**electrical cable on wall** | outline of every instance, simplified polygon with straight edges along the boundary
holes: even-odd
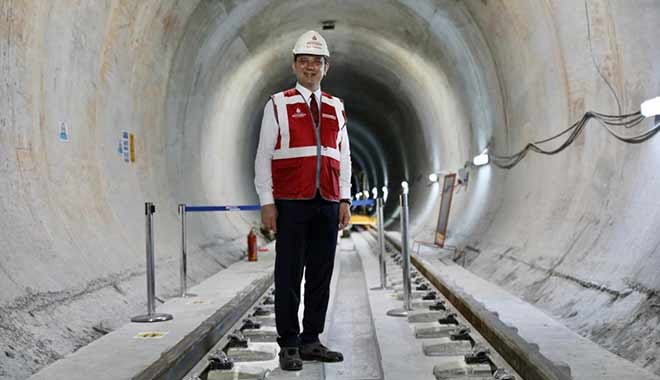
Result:
[[[511,169],[521,161],[527,154],[530,151],[546,155],[553,155],[562,151],[572,144],[583,132],[590,120],[594,119],[607,130],[607,132],[617,139],[623,142],[634,144],[645,142],[660,131],[660,124],[655,125],[654,127],[640,134],[632,136],[625,136],[619,133],[616,128],[622,128],[629,129],[637,126],[649,115],[645,115],[640,111],[622,115],[609,115],[591,111],[586,113],[580,120],[561,132],[551,137],[542,140],[538,140],[527,144],[523,149],[512,155],[498,155],[489,150],[488,156],[494,165],[503,169]],[[553,149],[544,149],[540,145],[557,139],[567,134],[569,136],[557,147]]]

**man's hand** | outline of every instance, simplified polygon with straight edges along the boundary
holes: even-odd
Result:
[[[348,203],[342,202],[340,203],[339,212],[339,228],[340,230],[347,226],[350,222],[351,213],[350,210],[350,206]]]
[[[261,220],[263,225],[268,229],[273,230],[276,234],[277,230],[276,222],[277,218],[277,210],[275,204],[269,204],[261,206]]]

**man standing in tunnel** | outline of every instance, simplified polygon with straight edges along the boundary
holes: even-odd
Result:
[[[328,71],[330,54],[326,42],[318,32],[310,31],[300,36],[293,49],[292,68],[297,80],[296,87],[273,95],[265,106],[255,164],[255,184],[261,205],[261,219],[263,224],[277,233],[275,268],[275,314],[280,352],[280,367],[285,370],[302,370],[302,360],[318,360],[326,362],[338,362],[343,360],[342,354],[328,349],[318,339],[323,330],[330,293],[330,282],[334,262],[338,230],[348,224],[350,219],[351,163],[343,100],[321,91],[321,81]],[[302,334],[298,318],[303,270],[305,274],[305,302]]]
[[[323,332],[328,304],[338,231],[349,223],[350,213],[351,161],[345,114],[342,100],[321,91],[320,85],[329,68],[329,50],[323,37],[314,30],[301,35],[294,46],[292,68],[297,80],[295,88],[274,94],[265,106],[255,164],[255,186],[260,199],[262,224],[277,232],[275,272],[275,310],[279,344],[281,348],[279,358],[282,370],[301,370],[304,360],[318,360],[326,362],[338,362],[343,360],[342,353],[327,349],[319,340],[319,335]],[[305,289],[303,330],[300,334],[298,315],[303,269],[305,274]]]

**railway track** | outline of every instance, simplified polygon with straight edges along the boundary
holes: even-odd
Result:
[[[315,362],[306,362],[302,372],[283,372],[278,367],[273,288],[269,288],[248,311],[228,331],[209,352],[184,378],[190,380],[269,379],[399,379],[403,374],[409,379],[435,379],[510,380],[522,378],[498,352],[440,291],[431,280],[415,267],[411,268],[413,310],[404,318],[386,316],[383,307],[402,302],[402,284],[401,255],[395,243],[386,241],[386,258],[389,289],[375,291],[366,287],[373,266],[378,250],[378,243],[374,231],[353,232],[351,239],[342,239],[338,260],[342,260],[337,280],[333,278],[335,299],[331,303],[328,315],[326,341],[335,340],[333,347],[343,350],[348,363],[326,365]],[[334,337],[347,335],[346,324],[371,323],[360,328],[361,345]],[[347,301],[347,284],[364,287]],[[399,330],[399,348],[386,342]],[[359,302],[372,310],[357,309]],[[390,369],[397,367],[401,370],[396,372]],[[368,355],[363,351],[374,351]],[[343,320],[343,325],[335,320]]]

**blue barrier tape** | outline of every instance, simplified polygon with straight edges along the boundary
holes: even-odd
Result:
[[[261,205],[240,205],[236,206],[185,206],[186,212],[199,212],[220,211],[257,211],[261,209]]]
[[[351,206],[371,206],[375,205],[375,200],[373,199],[367,199],[363,200],[358,200],[352,201]]]
[[[227,206],[187,206],[186,204],[185,208],[186,212],[199,212],[222,211],[257,211],[261,209],[261,205],[249,205]],[[375,199],[367,199],[365,200],[354,200],[351,204],[352,207],[363,206],[371,206],[375,205]]]

